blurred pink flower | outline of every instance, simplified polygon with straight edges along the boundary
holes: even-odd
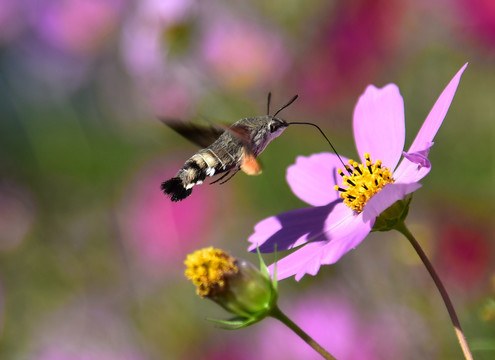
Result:
[[[122,35],[122,55],[128,71],[140,81],[148,82],[156,78],[163,80],[162,76],[166,73],[166,57],[168,50],[168,45],[164,38],[164,34],[169,28],[181,23],[185,19],[192,14],[194,9],[192,1],[188,0],[144,0],[138,2],[135,10],[132,15],[125,23]]]
[[[19,77],[15,71],[7,75],[11,76],[15,87],[20,95],[27,98],[31,101],[40,102],[42,103],[56,99],[63,99],[78,89],[91,78],[91,61],[87,58],[75,58],[71,55],[65,52],[49,47],[42,43],[33,39],[28,39],[15,48],[13,61],[19,68],[17,71],[23,75]],[[25,79],[30,80],[30,85],[26,86]]]
[[[190,115],[190,106],[192,102],[191,96],[181,84],[170,82],[168,83],[156,86],[150,94],[149,100],[155,116],[160,118],[181,119],[188,119]]]
[[[50,45],[60,50],[65,51],[71,54],[81,56],[91,55],[102,48],[107,42],[112,34],[117,30],[120,14],[124,0],[108,0],[104,1],[96,0],[44,0],[39,2],[33,11],[33,22],[39,36]]]
[[[111,37],[117,34],[120,18],[125,0],[110,0],[106,1],[92,0],[40,0],[38,1],[21,1],[25,15],[32,31],[25,31],[25,36],[8,49],[7,58],[12,70],[7,72],[16,91],[22,96],[32,100],[43,102],[63,99],[92,79],[92,71],[97,58],[106,50],[111,50]]]
[[[25,5],[22,1],[18,0],[0,0],[0,46],[11,41],[17,37],[22,31],[26,26],[26,20],[24,9]]]
[[[337,2],[328,19],[328,24],[323,25],[323,29],[310,48],[305,50],[298,69],[293,72],[299,93],[304,98],[309,110],[316,110],[326,108],[362,88],[372,80],[381,69],[387,66],[388,62],[393,62],[393,55],[400,42],[401,28],[406,2],[399,0],[361,0],[349,2]]]
[[[32,328],[30,332],[34,335],[28,348],[30,352],[18,358],[45,360],[143,360],[148,358],[138,351],[137,341],[134,337],[134,331],[117,312],[117,308],[92,301],[88,302],[79,302],[59,309],[45,318],[39,326],[34,323],[30,324]]]
[[[2,282],[0,277],[0,336],[3,332],[5,327],[4,323],[5,321],[5,307],[6,297],[3,284],[3,280]]]
[[[168,32],[187,23],[196,11],[196,4],[190,0],[144,0],[137,2],[135,10],[125,23],[123,28],[121,42],[122,56],[127,70],[133,78],[135,83],[143,97],[148,100],[153,112],[161,116],[182,118],[193,101],[195,93],[199,87],[197,77],[193,73],[190,63],[195,63],[194,55],[187,51],[187,56],[172,60],[168,57],[170,46],[167,36]]]
[[[374,160],[380,159],[384,166],[373,170],[379,174],[379,169],[389,169],[387,177],[391,176],[394,181],[376,189],[365,202],[361,201],[362,208],[355,210],[342,201],[340,194],[334,190],[334,186],[343,186],[336,170],[342,166],[336,155],[327,153],[317,154],[307,157],[300,156],[287,171],[287,180],[295,195],[314,207],[298,209],[268,218],[256,224],[255,231],[248,240],[252,244],[248,250],[254,250],[258,245],[261,252],[273,252],[276,246],[278,251],[303,246],[277,262],[277,277],[281,279],[294,275],[296,280],[301,279],[305,274],[316,275],[321,265],[334,264],[345,254],[360,244],[372,229],[377,217],[386,209],[420,187],[419,181],[428,174],[431,168],[427,155],[433,140],[444,119],[455,93],[466,64],[457,73],[438,98],[407,153],[403,153],[405,138],[404,107],[402,98],[396,85],[390,84],[379,90],[370,84],[355,106],[353,127],[356,144],[362,163],[366,163],[363,154],[370,153]],[[405,155],[403,161],[398,165],[401,155]],[[375,178],[373,186],[379,184]],[[369,191],[374,190],[362,185]]]
[[[367,360],[378,359],[382,360],[403,359],[416,359],[421,357],[431,341],[429,332],[420,316],[413,311],[406,308],[400,308],[388,303],[371,315],[360,309],[355,305],[352,299],[332,287],[332,292],[315,292],[298,298],[291,297],[290,304],[281,306],[285,313],[299,326],[334,356],[340,360]],[[261,331],[257,331],[258,337],[254,340],[257,346],[256,358],[277,360],[322,359],[318,354],[297,336],[280,323],[272,320],[268,320],[260,323]]]
[[[270,85],[281,77],[289,67],[291,60],[291,56],[285,48],[280,38],[276,37],[275,32],[263,28],[255,23],[249,23],[240,19],[222,19],[217,20],[205,33],[202,48],[203,56],[212,73],[212,77],[217,79],[227,87],[237,90],[242,90],[254,87],[260,88]]]
[[[334,356],[341,360],[366,360],[378,359],[373,349],[375,333],[368,333],[366,322],[349,300],[326,294],[313,294],[297,301],[291,300],[291,305],[285,312],[292,320]],[[321,359],[321,356],[297,336],[279,322],[271,321],[266,321],[261,324],[262,330],[257,333],[261,334],[258,340],[259,344],[256,356],[263,359],[283,360],[310,359]]]
[[[155,113],[174,116],[177,109],[171,109],[170,103],[189,108],[202,93],[206,85],[210,87],[212,83],[219,83],[231,90],[245,90],[254,87],[265,87],[281,77],[289,67],[291,57],[279,36],[258,24],[231,16],[218,4],[202,8],[192,1],[166,0],[168,1],[146,0],[138,3],[136,10],[125,23],[121,41],[122,55],[127,69],[137,85],[139,90],[150,103]],[[180,93],[179,99],[174,94],[178,88]],[[179,114],[183,114],[184,110],[180,109]]]
[[[166,270],[173,270],[182,273],[182,263],[187,254],[200,247],[207,244],[210,240],[208,230],[212,224],[217,204],[214,187],[206,186],[196,192],[186,201],[178,203],[173,203],[160,192],[160,185],[164,179],[171,178],[183,164],[169,159],[163,159],[157,163],[139,171],[130,187],[123,192],[124,203],[120,216],[121,231],[130,250],[131,257],[135,258],[142,267],[154,273],[160,274]]]
[[[34,223],[36,213],[34,201],[31,194],[24,188],[17,184],[4,180],[0,182],[0,251],[4,251],[12,249],[19,245],[24,239],[31,229]]]
[[[467,290],[471,290],[480,284],[494,260],[493,251],[485,235],[482,230],[473,226],[462,226],[458,223],[447,222],[442,228],[437,251],[436,262],[438,265],[438,271],[444,274],[442,277],[461,288]]]
[[[495,2],[492,0],[458,0],[456,1],[458,8],[457,21],[459,22],[458,27],[462,32],[462,36],[468,33],[475,36],[484,46],[492,51],[495,51]]]

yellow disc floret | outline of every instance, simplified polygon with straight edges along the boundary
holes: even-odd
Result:
[[[197,294],[202,297],[211,297],[222,291],[226,285],[226,276],[238,273],[238,270],[236,263],[236,259],[232,257],[222,250],[211,247],[198,250],[191,254],[189,254],[184,262],[187,268],[185,272],[186,277],[190,279],[197,287]]]
[[[346,165],[347,175],[340,169],[338,171],[343,180],[343,187],[335,186],[336,190],[340,191],[346,205],[358,213],[362,211],[365,205],[370,198],[377,193],[388,183],[393,183],[392,172],[387,168],[382,166],[380,159],[374,163],[371,161],[370,154],[366,153],[364,155],[366,161],[365,164],[360,164],[353,160],[349,160],[349,166]]]

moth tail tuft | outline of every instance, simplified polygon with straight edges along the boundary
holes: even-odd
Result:
[[[181,179],[178,177],[174,177],[162,183],[161,186],[162,191],[172,199],[170,200],[176,202],[182,200],[189,196],[192,192],[192,188],[186,189],[183,184]]]

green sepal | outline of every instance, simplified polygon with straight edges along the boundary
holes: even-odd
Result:
[[[277,244],[275,244],[274,255],[275,256],[274,269],[272,281],[272,285],[274,290],[275,290],[275,293],[278,293],[277,271]],[[258,245],[256,248],[260,264],[260,272],[268,278],[270,277],[270,274],[267,266],[262,257]]]
[[[207,318],[208,321],[215,323],[219,325],[224,325],[222,326],[218,326],[219,328],[227,330],[234,330],[244,328],[253,324],[261,320],[262,318],[256,319],[258,318],[235,317],[228,320],[221,320],[217,319]]]
[[[268,268],[265,263],[261,255],[261,253],[258,246],[256,248],[258,257],[260,264],[260,272],[264,275],[268,277],[270,276]]]
[[[403,224],[408,215],[409,209],[413,194],[412,193],[407,195],[404,199],[397,201],[388,208],[381,213],[376,219],[373,227],[371,231],[373,232],[378,231],[382,232],[391,230],[396,229],[398,225]]]

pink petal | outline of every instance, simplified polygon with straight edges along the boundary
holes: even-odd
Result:
[[[315,242],[306,245],[280,260],[276,262],[277,270],[277,280],[281,280],[297,274],[300,275],[296,280],[298,281],[305,274],[316,275],[319,269],[321,262],[320,257],[321,259],[322,250],[327,244],[323,242]],[[274,263],[269,266],[269,271],[273,274]]]
[[[462,75],[468,64],[466,63],[457,73],[444,90],[437,100],[422,126],[408,152],[415,152],[423,150],[428,143],[432,142],[447,113],[454,96]]]
[[[256,224],[254,228],[254,233],[249,236],[248,240],[252,245],[249,246],[248,251],[252,251],[264,244],[268,240],[280,231],[282,230],[282,225],[280,221],[277,216],[272,216],[261,221]]]
[[[431,168],[431,163],[428,158],[430,148],[435,144],[432,142],[426,144],[427,147],[425,149],[415,152],[409,153],[403,152],[403,156],[410,161],[419,165],[423,167]]]
[[[437,100],[422,126],[408,152],[409,153],[423,152],[428,149],[444,119],[454,96],[462,75],[468,64],[466,63],[457,73],[446,87]],[[430,170],[430,168],[418,166],[419,165],[406,159],[404,159],[395,172],[396,180],[401,180],[401,182],[416,182],[423,178]]]
[[[391,184],[388,184],[378,193],[373,196],[366,204],[362,214],[364,222],[366,222],[376,218],[378,216],[385,210],[397,201],[403,199],[406,195],[415,191],[421,187],[421,184],[417,183],[395,183]]]
[[[277,262],[277,279],[283,279],[294,275],[297,282],[306,274],[316,275],[321,265],[327,265],[337,262],[342,256],[362,242],[373,226],[373,222],[364,223],[360,215],[355,215],[347,208],[346,216],[336,225],[331,218],[326,221],[328,241],[316,241],[308,244],[282,259]],[[268,268],[273,271],[273,264]],[[340,204],[344,207],[346,205]]]
[[[409,159],[405,157],[402,161],[394,174],[394,178],[399,182],[405,183],[407,182],[414,183],[419,181],[423,178],[430,172],[431,168],[431,163],[427,166],[422,166],[422,164],[416,162]]]
[[[328,265],[337,262],[341,257],[361,243],[371,230],[371,229],[374,224],[374,218],[367,222],[362,215],[351,214],[340,226],[332,231],[332,239],[325,248],[322,258],[322,264]]]
[[[249,247],[249,251],[254,251],[258,245],[261,252],[273,252],[276,246],[277,251],[287,250],[305,243],[310,239],[317,238],[320,240],[325,240],[323,229],[324,223],[333,207],[315,207],[292,210],[264,220],[259,223],[255,226],[255,231],[247,240],[253,244]]]
[[[261,252],[273,252],[276,244],[277,251],[287,250],[298,246],[311,240],[316,241],[322,241],[330,239],[330,234],[326,233],[325,225],[329,220],[337,224],[346,216],[350,213],[350,209],[340,206],[342,203],[339,199],[326,206],[305,208],[289,211],[266,219],[255,225],[255,231],[247,240],[253,244],[249,247],[249,251],[254,251],[258,245]]]
[[[380,159],[386,167],[394,169],[400,159],[404,145],[405,134],[404,111],[404,104],[398,88],[395,84],[391,84],[379,89],[370,84],[359,99],[354,110],[353,121],[354,135],[358,154],[364,163],[363,155],[366,152],[370,153],[372,160]]]
[[[294,194],[307,203],[314,206],[323,206],[339,198],[339,193],[333,187],[340,178],[336,170],[344,167],[338,159],[336,155],[328,153],[320,153],[314,154],[308,157],[302,156],[297,156],[295,164],[288,167],[286,178]],[[349,160],[345,158],[341,159],[345,162]]]

